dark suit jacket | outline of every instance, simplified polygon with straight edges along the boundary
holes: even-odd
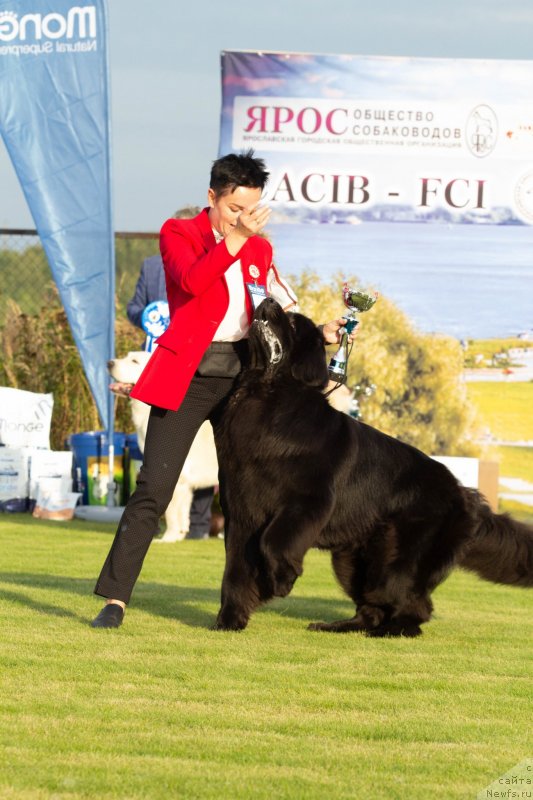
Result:
[[[162,259],[160,255],[155,255],[148,258],[143,262],[139,278],[137,282],[134,295],[127,306],[127,316],[131,323],[142,329],[141,319],[143,310],[150,303],[156,301],[167,301],[167,296],[164,267]]]

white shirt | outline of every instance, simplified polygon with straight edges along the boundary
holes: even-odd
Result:
[[[249,327],[245,296],[245,290],[240,259],[238,259],[226,270],[225,275],[229,293],[229,304],[225,315],[214,335],[214,341],[237,341],[247,336]]]
[[[249,329],[248,317],[246,307],[245,287],[240,259],[237,259],[225,272],[229,295],[229,305],[225,315],[215,333],[213,341],[236,341],[246,337]],[[285,310],[297,310],[297,299],[292,290],[284,279],[278,277],[275,270],[271,268],[267,274],[267,288],[268,294],[278,301]],[[213,233],[217,244],[225,238],[213,228]]]

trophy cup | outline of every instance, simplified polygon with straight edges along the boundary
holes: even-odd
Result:
[[[341,339],[339,348],[330,361],[328,369],[331,379],[339,383],[345,383],[347,376],[347,366],[349,354],[348,345],[348,338],[358,324],[357,313],[361,313],[369,310],[375,303],[378,297],[377,293],[372,295],[366,293],[361,291],[351,289],[348,284],[344,284],[342,293],[344,304],[349,310],[348,314],[342,315],[346,321],[344,327],[340,329]]]

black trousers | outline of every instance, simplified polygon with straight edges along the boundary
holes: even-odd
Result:
[[[223,411],[231,395],[236,378],[207,377],[195,374],[183,402],[176,412],[152,406],[148,423],[143,462],[137,481],[137,487],[127,504],[119,524],[114,540],[95,587],[95,594],[129,603],[132,590],[140,572],[151,541],[158,531],[158,521],[168,506],[186,458],[196,434],[203,422],[208,419],[212,423],[216,438]],[[219,482],[223,511],[224,480],[219,461]]]
[[[193,497],[190,509],[189,520],[189,530],[186,539],[201,539],[208,538],[210,532],[212,512],[211,512],[214,495],[214,486],[205,488],[198,489],[193,492]]]

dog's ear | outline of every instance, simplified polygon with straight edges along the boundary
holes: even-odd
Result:
[[[324,339],[319,329],[310,319],[299,314],[293,314],[293,326],[295,334],[295,341],[291,357],[291,372],[294,378],[306,385],[323,389],[328,385],[329,377],[326,360]]]

